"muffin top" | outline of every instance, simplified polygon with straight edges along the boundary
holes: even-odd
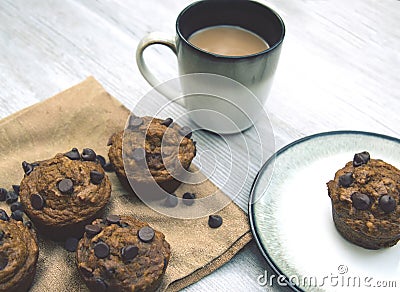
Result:
[[[370,159],[368,152],[363,152],[355,155],[354,160],[347,163],[344,168],[337,171],[333,181],[328,182],[329,195],[332,201],[333,207],[339,216],[353,229],[361,232],[369,236],[387,238],[391,238],[400,235],[400,170],[389,164],[379,159]]]
[[[108,203],[111,193],[111,184],[100,163],[96,161],[96,155],[93,150],[87,148],[80,154],[76,148],[64,154],[57,154],[54,158],[30,164],[24,162],[23,165],[25,171],[25,175],[20,185],[20,199],[28,216],[35,222],[39,221],[42,224],[50,226],[63,226],[75,224],[91,217]]]
[[[112,291],[116,290],[121,291],[142,291],[153,290],[159,283],[161,277],[164,273],[168,263],[170,255],[170,247],[163,234],[153,229],[146,223],[137,220],[129,216],[108,215],[106,219],[97,219],[85,227],[85,233],[78,245],[76,257],[78,268],[81,274],[88,283],[88,286],[101,291],[108,289]]]
[[[38,258],[38,247],[35,234],[33,230],[24,225],[21,221],[17,221],[8,217],[4,210],[0,210],[1,214],[0,225],[0,291],[9,291],[32,273],[34,272],[36,263]]]
[[[196,154],[195,142],[191,140],[191,129],[187,127],[182,127],[175,123],[170,118],[163,120],[151,117],[137,117],[131,116],[127,129],[114,134],[110,139],[109,143],[110,147],[109,154],[110,160],[118,173],[126,178],[127,175],[137,181],[144,182],[149,182],[154,179],[157,183],[167,181],[179,175],[189,168],[191,162]]]

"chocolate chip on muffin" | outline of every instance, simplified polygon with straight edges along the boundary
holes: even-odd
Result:
[[[400,201],[400,170],[389,164],[379,159],[371,159],[369,153],[365,151],[354,155],[353,161],[348,162],[345,167],[337,171],[334,179],[327,183],[328,189],[328,193],[331,199],[332,205],[333,220],[337,229],[342,236],[353,243],[368,249],[376,249],[393,246],[400,240],[400,208],[398,205]]]
[[[79,271],[82,277],[91,291],[155,291],[160,283],[170,257],[170,247],[164,236],[161,232],[155,230],[146,223],[137,220],[129,216],[122,216],[110,215],[105,220],[97,219],[85,227],[85,233],[83,237],[79,242],[76,255],[76,263]]]
[[[76,148],[64,154],[60,153],[53,158],[39,162],[30,173],[25,175],[20,185],[20,199],[26,214],[34,223],[38,231],[55,239],[64,239],[70,236],[78,236],[83,233],[84,226],[102,213],[110,198],[111,190],[111,185],[109,180],[101,166],[96,160],[96,153],[91,149],[85,148],[80,155]]]
[[[27,291],[32,284],[35,274],[39,251],[35,232],[24,225],[21,221],[14,220],[12,216],[11,220],[4,210],[0,209],[0,216],[2,216],[0,223],[0,276],[0,291],[7,291],[12,292]]]

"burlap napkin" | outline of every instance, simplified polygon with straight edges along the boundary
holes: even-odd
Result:
[[[19,184],[23,176],[21,165],[22,160],[32,161],[50,158],[60,152],[65,152],[74,147],[81,149],[85,147],[93,148],[97,153],[107,157],[107,141],[112,133],[123,128],[130,111],[106,92],[94,78],[89,79],[53,97],[10,116],[0,121],[0,187],[10,188],[14,184]],[[149,223],[153,227],[163,232],[171,246],[171,259],[161,286],[162,290],[174,291],[182,289],[214,271],[232,258],[251,239],[247,217],[235,204],[231,203],[218,213],[224,218],[224,224],[218,229],[209,228],[207,222],[208,218],[185,220],[169,218],[150,209],[129,192],[123,189],[114,173],[109,173],[113,188],[111,202],[108,207],[108,212],[116,214],[130,214]],[[87,289],[76,270],[74,254],[66,251],[61,243],[43,239],[39,234],[40,253],[35,281],[31,291],[86,291]],[[177,195],[189,190],[203,194],[212,193],[218,189],[209,180],[203,183],[195,186],[183,185],[177,190]],[[9,212],[9,208],[2,202],[1,207]]]

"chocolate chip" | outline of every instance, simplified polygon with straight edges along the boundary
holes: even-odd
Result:
[[[6,212],[5,210],[1,209],[0,210],[0,220],[7,221],[9,221],[9,217]]]
[[[25,161],[23,161],[22,164],[23,169],[26,175],[28,175],[34,170],[34,166],[33,165],[28,163]]]
[[[160,124],[165,126],[168,127],[173,123],[173,119],[172,118],[168,118],[166,119]]]
[[[146,156],[146,152],[145,149],[141,148],[135,148],[131,153],[131,157],[137,162],[141,162],[145,160]]]
[[[80,266],[79,269],[82,275],[87,278],[93,277],[93,274],[92,269],[84,266]]]
[[[356,167],[360,166],[367,163],[370,159],[370,155],[367,151],[363,151],[365,152],[358,153],[354,155],[353,162],[353,166]]]
[[[73,252],[76,251],[78,245],[78,241],[80,241],[76,238],[74,237],[71,237],[67,238],[65,242],[64,247],[67,251]]]
[[[11,217],[13,219],[17,221],[23,221],[23,211],[19,210],[16,210],[12,212]]]
[[[96,158],[96,160],[103,168],[106,163],[106,159],[101,155],[97,155]]]
[[[30,200],[31,204],[34,209],[39,210],[43,209],[44,205],[45,205],[45,201],[43,197],[39,194],[33,194],[30,198]]]
[[[365,194],[358,192],[356,192],[351,195],[351,199],[354,207],[355,208],[358,210],[365,210],[369,208],[371,203],[371,200],[369,196]]]
[[[96,170],[92,170],[91,172],[90,170],[90,180],[92,184],[97,185],[101,184],[102,181],[104,177],[104,174]]]
[[[19,210],[23,211],[23,206],[21,202],[15,202],[11,204],[10,207],[11,212],[13,212],[17,210]]]
[[[0,255],[0,270],[2,270],[7,266],[8,262],[8,258],[2,253]]]
[[[105,283],[103,279],[99,278],[98,277],[95,281],[95,283],[96,291],[100,291],[101,292],[106,291],[108,287],[106,283]]]
[[[58,182],[57,186],[60,192],[64,194],[72,194],[74,190],[74,185],[72,180],[70,179],[64,179],[59,182]]]
[[[339,177],[339,184],[343,187],[347,188],[348,187],[354,182],[353,175],[351,172],[349,172]]]
[[[0,230],[0,241],[4,238],[5,234],[3,230]]]
[[[29,229],[33,228],[32,227],[32,222],[31,221],[27,221],[24,225]]]
[[[7,204],[11,204],[17,201],[18,199],[18,195],[13,191],[9,191],[6,196],[6,202]]]
[[[110,136],[107,143],[107,146],[111,146],[113,144],[113,140],[114,134]]]
[[[223,222],[223,220],[221,216],[217,215],[210,215],[208,221],[208,223],[209,227],[213,228],[217,228],[221,226]]]
[[[379,206],[385,213],[389,213],[393,212],[396,208],[396,201],[392,196],[388,195],[383,195],[379,200]]]
[[[6,198],[8,191],[6,189],[2,188],[0,188],[0,201],[5,201],[6,199]]]
[[[93,150],[89,148],[84,148],[86,149],[83,149],[81,156],[84,161],[94,161],[96,160],[96,156],[97,156],[94,150]]]
[[[150,227],[148,226],[144,226],[146,227],[143,227],[139,230],[138,235],[139,239],[143,242],[147,243],[152,241],[155,235],[155,234],[154,230]]]
[[[109,224],[119,224],[120,222],[120,216],[116,215],[108,215],[106,218],[106,222]]]
[[[167,194],[167,197],[164,203],[165,206],[170,207],[176,207],[178,204],[178,199],[176,195],[176,194],[172,193],[174,194]]]
[[[144,121],[143,120],[142,118],[136,117],[131,118],[133,117],[131,117],[129,121],[128,129],[135,129],[142,125]]]
[[[96,256],[97,257],[101,259],[105,258],[109,255],[110,251],[110,249],[108,245],[106,243],[102,242],[99,242],[95,244],[94,248],[94,252]]]
[[[65,156],[72,160],[80,160],[81,158],[80,154],[77,148],[71,148],[73,149],[63,155]]]
[[[183,203],[188,206],[193,205],[194,201],[196,197],[196,195],[194,193],[186,192],[183,195]]]
[[[93,237],[101,232],[101,227],[98,225],[86,225],[85,228],[85,230],[87,237],[91,238],[92,237]]]
[[[121,250],[121,255],[123,260],[125,261],[129,261],[133,259],[137,256],[139,251],[138,247],[131,245],[130,245],[123,247]]]
[[[163,263],[163,271],[165,272],[166,269],[168,265],[168,259],[166,258],[164,258]]]
[[[20,185],[12,185],[12,187],[14,191],[18,196],[20,192]]]
[[[183,127],[178,130],[179,134],[185,137],[190,139],[192,135],[192,131],[191,128],[190,128],[186,126]]]
[[[103,168],[106,172],[110,172],[114,171],[114,168],[112,163],[108,162],[103,166]]]

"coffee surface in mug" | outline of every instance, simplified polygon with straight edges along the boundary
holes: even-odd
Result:
[[[223,25],[219,26],[213,26],[202,29],[195,32],[189,37],[188,41],[197,47],[209,52],[220,55],[231,56],[243,56],[255,54],[263,51],[269,48],[268,43],[258,35],[250,31],[237,26]]]

